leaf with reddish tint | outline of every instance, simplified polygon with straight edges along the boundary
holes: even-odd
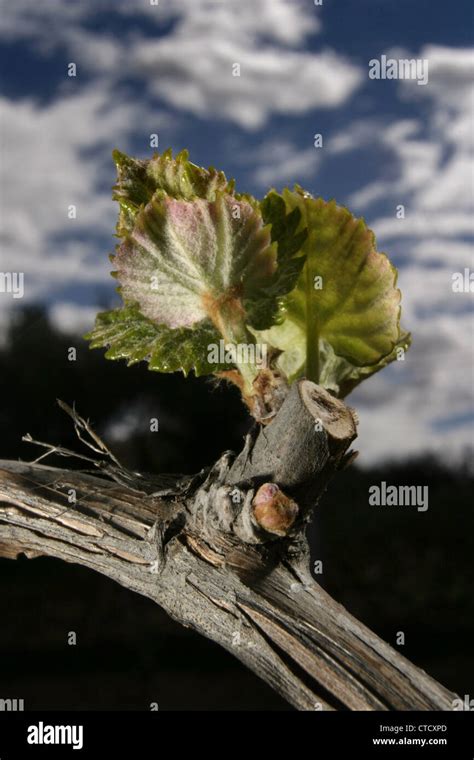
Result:
[[[222,332],[225,338],[232,339],[231,334],[226,335],[223,320],[240,318],[244,323],[247,310],[276,269],[276,251],[271,241],[269,227],[265,228],[260,215],[250,204],[219,192],[213,202],[198,198],[191,201],[173,199],[158,191],[149,203],[137,214],[132,232],[126,236],[113,259],[122,296],[127,303],[137,303],[141,313],[157,325],[163,324],[170,328],[192,327],[204,319],[211,318]]]

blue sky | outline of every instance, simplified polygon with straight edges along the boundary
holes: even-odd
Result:
[[[360,446],[366,463],[394,454],[411,456],[426,450],[447,450],[456,458],[473,442],[473,334],[472,293],[452,293],[452,273],[472,267],[473,3],[428,0],[323,0],[322,7],[309,0],[162,0],[155,7],[147,0],[3,1],[1,7],[1,191],[2,239],[0,270],[25,272],[25,296],[22,302],[0,293],[0,320],[3,325],[23,302],[45,301],[58,328],[82,331],[91,325],[97,305],[116,302],[107,254],[113,249],[116,210],[109,196],[115,173],[110,153],[115,146],[143,157],[151,154],[150,134],[158,132],[160,147],[188,148],[194,163],[217,166],[236,178],[239,188],[262,196],[271,185],[280,188],[298,182],[314,193],[348,206],[374,229],[379,245],[400,268],[404,325],[413,332],[414,344],[406,358],[366,383],[350,398],[360,412]],[[412,80],[370,80],[367,62],[384,54],[393,58],[418,58],[428,61],[429,82],[423,86]],[[67,219],[68,205],[77,205],[77,220]],[[312,145],[315,132],[323,135],[323,148]],[[77,65],[77,77],[66,76],[69,62]],[[240,63],[241,77],[232,77],[232,63]],[[405,219],[396,218],[398,205],[405,206]]]

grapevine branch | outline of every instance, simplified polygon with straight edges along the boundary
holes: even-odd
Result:
[[[127,471],[75,410],[63,405],[73,420],[80,439],[102,458],[80,455],[96,472],[60,469],[37,462],[0,461],[0,555],[13,559],[22,554],[30,558],[46,555],[88,567],[161,605],[173,618],[225,647],[299,710],[449,710],[455,696],[381,640],[329,596],[311,577],[305,525],[332,476],[354,457],[349,448],[357,433],[352,410],[312,382],[301,380],[294,384],[272,422],[247,437],[243,451],[237,456],[227,451],[212,467],[194,476],[148,476]],[[74,454],[57,446],[41,444],[49,453]]]

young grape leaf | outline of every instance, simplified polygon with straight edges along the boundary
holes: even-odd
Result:
[[[130,157],[117,150],[112,151],[117,170],[117,182],[114,188],[113,198],[119,202],[120,212],[116,232],[121,236],[132,230],[136,215],[141,206],[150,202],[156,191],[160,189],[172,198],[182,200],[191,200],[198,198],[214,201],[218,191],[234,194],[234,181],[228,182],[223,172],[211,167],[207,170],[188,161],[188,151],[183,150],[173,158],[171,148],[161,154],[155,154],[150,160],[141,160]]]
[[[136,304],[126,306],[98,314],[93,330],[84,337],[90,341],[90,348],[108,348],[105,356],[109,359],[126,359],[129,366],[144,360],[149,362],[149,369],[162,372],[182,371],[187,374],[192,370],[198,375],[208,374],[232,367],[229,363],[217,363],[208,360],[217,352],[210,352],[210,347],[219,345],[220,336],[209,320],[204,320],[195,328],[170,329],[163,325],[158,326],[142,315]]]
[[[204,351],[202,344],[193,352],[190,345],[194,339],[199,345],[202,325],[213,325],[215,338],[233,344],[255,342],[250,326],[265,328],[273,324],[280,307],[281,296],[294,287],[303,262],[291,260],[306,233],[297,231],[300,215],[298,210],[287,215],[278,196],[265,202],[265,221],[259,204],[251,196],[234,193],[233,183],[228,183],[224,174],[213,169],[206,170],[190,163],[185,151],[173,158],[170,150],[147,161],[135,160],[115,150],[118,178],[114,196],[120,205],[118,232],[123,239],[112,259],[117,270],[113,274],[120,282],[119,290],[126,305],[125,310],[110,312],[99,319],[91,336],[96,346],[109,345],[108,358],[122,357],[138,361],[139,357],[148,358],[153,369],[159,366],[177,368],[182,355],[185,371],[192,365],[200,371],[207,366],[209,372],[216,371],[211,362],[200,361],[196,351]],[[259,367],[239,366],[246,391],[250,392]],[[174,340],[175,362],[167,353]],[[132,321],[130,330],[124,330],[127,317]],[[277,267],[277,246],[281,265]],[[150,340],[156,348],[150,354]],[[159,330],[159,340],[151,328]]]
[[[271,241],[269,228],[263,226],[261,215],[248,203],[225,193],[217,192],[214,202],[198,198],[191,201],[172,199],[161,191],[157,191],[150,202],[137,213],[133,229],[118,248],[113,260],[124,301],[139,304],[140,311],[154,323],[172,328],[191,327],[204,319],[212,318],[226,340],[233,340],[233,330],[245,325],[245,315],[252,302],[261,296],[262,288],[276,270],[276,250]]]
[[[335,354],[330,344],[323,340],[320,344],[321,360],[321,371],[318,383],[340,398],[345,398],[360,382],[381,370],[390,363],[398,358],[400,349],[407,351],[411,342],[411,335],[402,330],[399,339],[391,352],[374,365],[358,367],[342,357]],[[290,384],[303,375],[305,370],[306,345],[304,329],[295,322],[288,320],[281,325],[281,329],[271,329],[257,333],[257,338],[268,343],[282,352],[277,361],[277,366],[283,373]]]
[[[277,363],[291,380],[304,374],[310,379],[343,392],[393,359],[395,347],[401,343],[408,344],[408,337],[399,331],[400,293],[396,286],[396,271],[384,255],[376,251],[374,236],[362,220],[355,219],[349,211],[335,203],[313,198],[298,188],[293,192],[286,190],[282,195],[288,213],[298,208],[301,214],[300,229],[307,229],[307,236],[302,246],[306,261],[295,288],[284,300],[285,318],[282,324],[276,325],[260,334],[261,338],[283,352]]]
[[[361,367],[355,366],[342,357],[336,355],[330,345],[325,343],[323,347],[323,359],[320,380],[320,384],[330,390],[340,398],[344,398],[359,384],[365,379],[379,371],[402,356],[411,344],[411,335],[405,331],[401,330],[399,339],[390,353],[383,357],[376,364]]]
[[[259,205],[264,223],[271,225],[271,241],[277,245],[277,268],[270,280],[266,282],[260,294],[254,300],[252,308],[249,312],[249,324],[257,330],[262,330],[282,320],[284,315],[282,309],[282,297],[289,293],[295,286],[305,261],[305,257],[300,254],[302,246],[307,236],[307,229],[298,230],[301,218],[300,210],[296,208],[287,214],[284,199],[272,190]]]
[[[287,214],[286,204],[283,197],[273,190],[268,193],[260,204],[263,219],[265,224],[272,224],[272,240],[277,242],[278,246],[278,261],[279,267],[283,266],[297,254],[301,252],[301,248],[307,237],[308,232],[306,228],[298,230],[302,216],[300,209],[296,207]],[[301,263],[305,263],[303,258]]]

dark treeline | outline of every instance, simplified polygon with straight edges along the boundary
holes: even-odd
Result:
[[[223,383],[217,384],[206,378],[185,377],[181,374],[165,375],[148,371],[145,363],[129,368],[121,361],[106,361],[102,350],[89,350],[87,342],[77,335],[65,335],[54,330],[42,308],[32,307],[18,313],[10,328],[6,345],[0,352],[0,390],[2,401],[0,412],[0,457],[34,458],[41,450],[20,440],[27,431],[33,438],[79,449],[69,417],[55,403],[57,398],[76,405],[77,411],[90,420],[97,432],[104,437],[127,466],[153,472],[194,472],[209,464],[227,448],[239,448],[249,420],[236,390]],[[153,418],[158,420],[159,432],[150,432],[150,422]],[[122,429],[119,438],[113,432],[117,426]],[[70,349],[75,349],[76,359],[71,361],[68,356],[73,355]],[[64,459],[54,463],[64,466]]]
[[[146,709],[150,702],[158,702],[161,709],[286,709],[286,705],[227,653],[170,621],[156,606],[86,570],[47,559],[0,563],[0,593],[5,614],[0,629],[0,650],[4,665],[0,679],[0,697],[25,698],[27,708]],[[467,466],[451,467],[428,457],[364,471],[353,466],[339,476],[325,496],[310,530],[314,562],[322,561],[322,573],[316,577],[347,608],[408,657],[460,694],[473,693],[474,663],[471,646],[474,629],[472,546],[474,519],[472,507],[472,477]],[[74,403],[127,466],[152,472],[193,472],[210,463],[226,449],[238,450],[250,421],[236,391],[225,384],[216,385],[207,379],[152,373],[143,365],[127,368],[124,362],[106,362],[101,351],[90,351],[82,338],[55,332],[42,308],[29,308],[18,312],[0,355],[0,458],[34,459],[42,450],[21,441],[23,435],[81,451],[68,417],[57,407],[56,397]],[[375,507],[368,504],[368,488],[384,480],[391,484],[428,486],[430,508],[422,513],[411,507]],[[77,647],[66,645],[68,631],[77,631]],[[79,466],[72,461],[51,459],[51,464]],[[149,431],[152,419],[158,419],[158,432]],[[76,360],[70,362],[71,348],[76,348]],[[401,634],[405,634],[405,644],[397,644]]]

